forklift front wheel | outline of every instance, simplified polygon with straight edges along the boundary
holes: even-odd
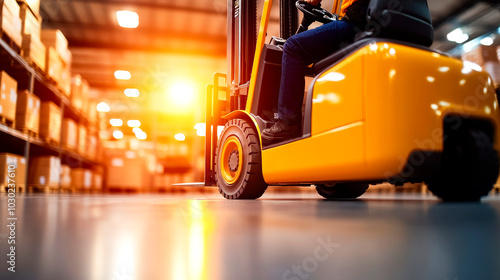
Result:
[[[256,199],[263,195],[267,187],[262,175],[261,156],[261,150],[257,132],[253,126],[243,119],[235,119],[228,121],[223,131],[218,144],[216,154],[215,176],[220,193],[227,199]]]
[[[368,184],[358,183],[336,183],[338,184],[330,185],[320,184],[316,185],[316,189],[318,193],[322,196],[327,199],[354,199],[360,196],[365,193],[369,186]]]

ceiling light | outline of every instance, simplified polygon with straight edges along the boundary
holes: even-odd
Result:
[[[206,136],[206,124],[204,123],[198,123],[193,127],[198,131],[196,132],[198,136]]]
[[[137,28],[139,24],[139,17],[137,13],[130,11],[117,11],[116,14],[119,26],[126,28]]]
[[[141,131],[142,132],[136,133],[136,135],[137,139],[142,140],[146,140],[147,138],[147,134],[145,132]]]
[[[186,138],[184,134],[183,133],[179,133],[175,135],[174,138],[178,141],[185,141]]]
[[[116,127],[121,127],[123,124],[123,120],[119,119],[110,119],[110,122],[111,126]]]
[[[468,34],[464,33],[461,28],[458,28],[447,34],[447,39],[450,41],[458,43],[462,43],[468,40],[469,38]]]
[[[97,111],[102,112],[108,112],[110,111],[110,107],[107,103],[103,102],[100,103],[96,106],[97,110]]]
[[[140,91],[138,89],[132,88],[127,88],[126,90],[125,88],[124,94],[128,97],[139,97],[140,95]]]
[[[113,137],[116,139],[122,139],[124,135],[123,136],[123,132],[116,130],[118,131],[114,131],[113,133]]]
[[[127,123],[128,126],[131,127],[139,127],[141,126],[141,122],[138,120],[129,120]]]
[[[129,80],[131,79],[131,75],[129,71],[120,70],[116,70],[114,74],[115,78],[119,80]]]
[[[487,37],[483,38],[480,42],[480,44],[486,46],[490,46],[492,45],[494,41],[493,38],[489,37]]]
[[[134,127],[133,130],[134,133],[136,134],[142,132],[142,129],[138,127]]]

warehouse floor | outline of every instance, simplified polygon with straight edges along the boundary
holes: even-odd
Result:
[[[226,279],[420,279],[500,279],[500,195],[491,195],[479,203],[442,203],[432,196],[425,194],[378,194],[368,193],[354,201],[325,201],[312,194],[266,194],[262,199],[254,201],[229,201],[212,192],[207,194],[152,194],[148,195],[36,194],[18,195],[16,203],[16,273],[7,272],[6,258],[8,233],[6,225],[2,226],[0,240],[1,263],[0,279]],[[2,193],[0,213],[2,224],[7,224],[7,197]]]

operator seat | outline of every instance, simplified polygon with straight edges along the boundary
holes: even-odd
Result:
[[[357,33],[355,41],[365,38],[370,37],[386,38],[399,40],[428,47],[432,45],[434,32],[428,5],[426,0],[371,0],[368,7],[367,14],[367,22],[365,30]]]
[[[434,33],[430,13],[428,7],[427,0],[371,0],[368,7],[367,14],[367,22],[364,29],[359,31],[355,36],[354,43],[346,47],[341,49],[324,59],[316,63],[306,71],[308,75],[315,76],[331,65],[369,43],[382,40],[406,43],[415,47],[424,48],[431,46],[433,42]]]

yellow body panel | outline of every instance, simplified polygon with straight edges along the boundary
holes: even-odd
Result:
[[[262,155],[264,179],[269,184],[375,180],[385,180],[400,173],[411,152],[416,150],[435,151],[442,151],[442,136],[443,118],[448,114],[457,114],[488,119],[498,128],[498,105],[491,80],[485,72],[476,71],[468,67],[458,60],[427,51],[397,44],[396,43],[374,43],[359,50],[323,73],[316,79],[313,91],[311,137],[263,151]],[[498,141],[499,137],[497,128],[495,148],[499,148]]]

